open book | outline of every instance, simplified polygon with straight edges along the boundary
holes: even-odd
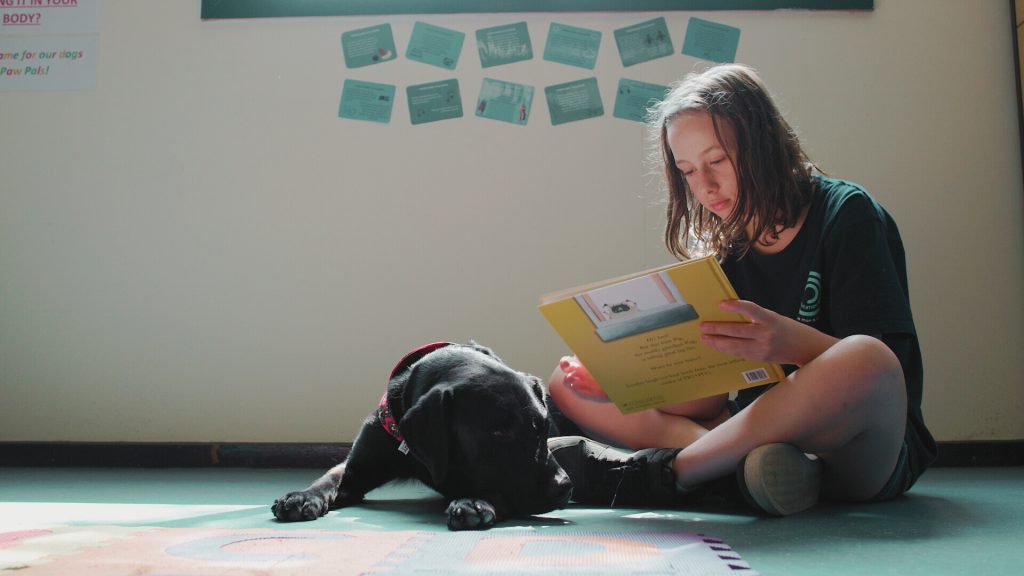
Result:
[[[719,352],[699,342],[701,321],[748,321],[741,315],[719,309],[719,301],[738,298],[715,257],[705,257],[542,296],[539,310],[621,411],[629,413],[779,381],[784,377],[781,366],[771,363],[747,360]]]

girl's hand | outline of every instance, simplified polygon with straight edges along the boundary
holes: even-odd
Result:
[[[720,309],[738,313],[748,319],[751,323],[737,322],[704,322],[700,324],[701,342],[721,352],[748,359],[801,366],[814,359],[838,340],[811,327],[766,309],[752,302],[740,300],[725,300],[720,303]]]
[[[559,367],[564,374],[563,384],[575,394],[585,399],[600,402],[609,402],[610,400],[587,369],[583,366],[575,356],[567,356],[560,358]]]

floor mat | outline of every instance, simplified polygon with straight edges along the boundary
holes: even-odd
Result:
[[[0,575],[55,573],[53,566],[73,566],[64,574],[124,574],[139,561],[128,556],[150,543],[155,551],[138,574],[173,576],[232,574],[286,574],[289,570],[312,574],[326,564],[336,574],[431,574],[531,574],[540,571],[556,576],[672,571],[682,574],[751,574],[748,564],[761,573],[791,576],[904,576],[908,574],[982,574],[986,576],[1020,576],[1024,550],[1018,542],[1024,530],[1024,467],[986,468],[938,468],[927,471],[908,496],[870,506],[823,502],[810,511],[786,518],[759,517],[742,503],[659,510],[593,508],[576,505],[534,517],[509,520],[486,532],[459,534],[446,530],[445,499],[420,485],[392,485],[371,494],[363,505],[330,512],[313,523],[276,523],[269,508],[274,498],[319,476],[320,469],[138,469],[0,468]],[[694,533],[720,537],[740,554],[712,542],[685,549]],[[272,555],[257,562],[232,564],[223,553]],[[314,534],[333,531],[321,539],[287,539],[288,534]],[[630,547],[632,566],[621,566],[626,559],[615,555]],[[93,568],[83,567],[86,558],[98,559]],[[702,552],[712,552],[727,558],[707,559]],[[558,565],[570,554],[574,559],[571,566]],[[360,558],[360,547],[376,547]],[[629,546],[619,545],[622,539],[637,540]]]
[[[164,575],[297,575],[308,576],[348,574],[385,575],[389,574],[446,575],[477,574],[550,574],[556,570],[560,575],[637,574],[651,575],[670,574],[708,575],[757,574],[727,544],[718,539],[692,533],[613,533],[564,530],[549,534],[520,529],[477,532],[275,530],[95,526],[58,526],[0,533],[0,570],[33,576],[80,574],[109,576]]]

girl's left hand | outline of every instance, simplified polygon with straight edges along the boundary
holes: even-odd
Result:
[[[814,359],[838,340],[813,328],[764,308],[750,301],[738,300],[725,300],[720,303],[721,309],[737,313],[747,318],[751,322],[701,322],[701,342],[719,351],[746,359],[796,365],[800,366]]]

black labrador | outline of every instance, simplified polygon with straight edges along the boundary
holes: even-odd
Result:
[[[272,512],[281,521],[313,520],[335,509],[360,503],[367,492],[395,479],[418,479],[448,499],[447,522],[451,530],[485,529],[504,519],[545,513],[565,506],[571,495],[572,483],[546,447],[549,435],[577,434],[580,430],[555,409],[540,378],[511,369],[489,349],[472,341],[468,344],[438,343],[418,348],[404,358],[392,373],[380,405],[366,418],[346,460],[301,491],[288,493],[274,502]]]

